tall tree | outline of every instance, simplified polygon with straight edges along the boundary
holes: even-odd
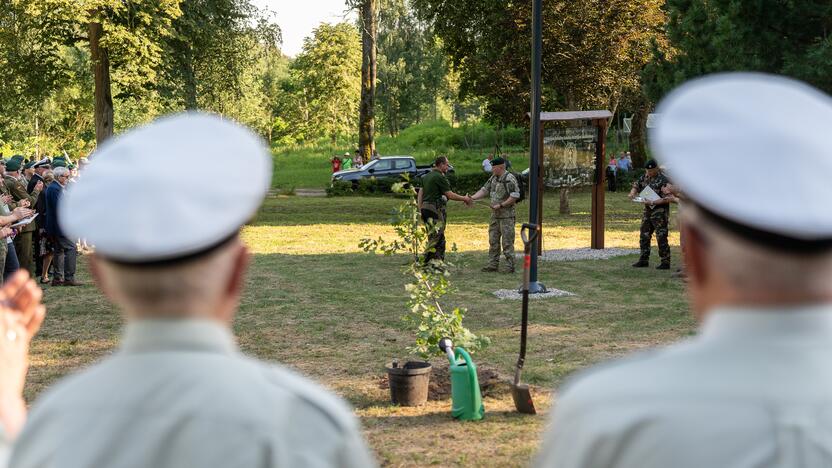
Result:
[[[218,95],[231,91],[240,97],[246,71],[255,66],[263,54],[278,47],[281,39],[280,30],[270,19],[268,15],[258,9],[248,0],[181,0],[182,15],[173,22],[174,33],[166,39],[165,78],[160,85],[164,92],[183,104],[186,109],[212,109]]]
[[[354,135],[354,116],[358,110],[361,88],[361,57],[362,53],[359,34],[355,26],[347,23],[332,25],[324,23],[314,30],[313,36],[304,40],[303,50],[296,58],[291,66],[294,99],[303,116],[303,121],[297,123],[305,134],[310,137],[326,135],[334,144],[339,136]]]
[[[458,88],[450,77],[449,63],[440,41],[435,36],[426,23],[417,17],[409,0],[383,0],[380,11],[378,43],[379,55],[379,73],[377,101],[379,105],[380,125],[392,135],[411,124],[419,122],[424,119],[435,119],[439,117],[438,102],[442,100],[456,100]]]
[[[80,47],[89,49],[94,75],[96,141],[100,142],[112,135],[114,115],[112,89],[116,88],[119,96],[134,96],[142,94],[155,80],[162,53],[161,39],[171,33],[171,22],[180,15],[179,0],[158,0],[151,2],[132,0],[11,0],[0,3],[0,23],[4,26],[0,39],[0,62],[16,71],[17,76],[13,83],[0,83],[0,95],[13,102],[42,104],[48,95],[66,83],[71,69],[61,57],[65,47]]]
[[[359,10],[359,25],[361,32],[362,53],[361,74],[361,93],[359,113],[359,152],[365,161],[369,161],[375,148],[375,101],[377,70],[377,46],[378,8],[379,4],[378,0],[347,0],[350,6]]]

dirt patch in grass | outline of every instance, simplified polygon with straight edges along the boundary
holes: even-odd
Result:
[[[508,378],[500,374],[497,369],[486,365],[485,366],[479,365],[477,368],[477,375],[482,397],[500,397],[510,394],[510,383]],[[428,401],[441,401],[451,399],[451,382],[449,368],[448,366],[433,366],[429,382],[428,397]],[[389,390],[389,382],[387,374],[377,379],[379,389],[385,390]]]

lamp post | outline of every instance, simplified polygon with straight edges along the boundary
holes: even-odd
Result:
[[[529,223],[537,224],[540,230],[539,207],[539,200],[541,189],[540,184],[541,156],[542,152],[540,135],[541,129],[540,115],[541,111],[541,73],[542,51],[542,0],[533,0],[532,23],[531,85],[531,113],[530,118],[531,122],[530,139],[530,172],[529,176],[530,188],[529,213]],[[529,294],[546,292],[546,287],[538,281],[538,270],[539,242],[533,242],[531,248],[529,274]]]

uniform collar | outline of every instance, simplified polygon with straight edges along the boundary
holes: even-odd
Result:
[[[701,327],[700,337],[705,340],[715,340],[728,341],[749,340],[763,342],[780,341],[796,339],[801,342],[819,341],[828,342],[832,341],[832,303],[799,306],[762,308],[764,307],[719,307],[712,310],[707,316]]]
[[[190,319],[163,319],[161,320],[141,320],[128,322],[122,340],[121,351],[128,354],[147,352],[170,351],[190,351],[229,354],[236,352],[237,348],[234,337],[228,328],[218,322],[210,320]]]

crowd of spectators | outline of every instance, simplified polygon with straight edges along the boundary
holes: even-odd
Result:
[[[19,154],[6,159],[0,159],[0,174],[3,178],[0,190],[0,236],[4,241],[0,243],[3,271],[2,278],[6,279],[19,269],[27,270],[32,277],[39,277],[41,284],[55,286],[77,286],[81,284],[75,278],[77,247],[75,239],[70,239],[62,232],[57,215],[57,206],[66,187],[77,179],[80,170],[87,162],[87,158],[81,158],[77,165],[64,156],[48,157],[35,161]]]

